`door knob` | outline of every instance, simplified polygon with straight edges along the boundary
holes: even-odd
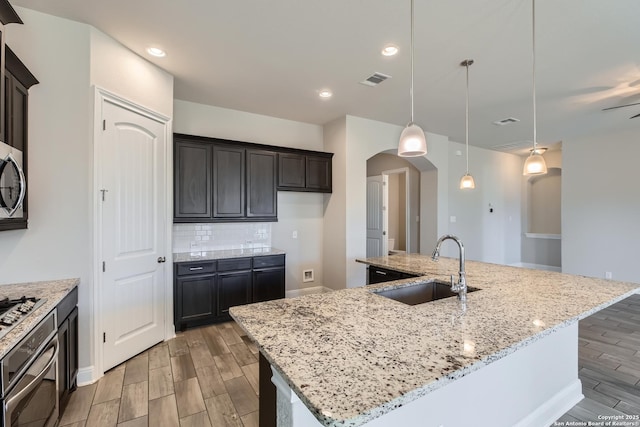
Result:
[[[166,258],[164,257],[158,257],[157,262],[160,263],[164,263],[166,260]]]

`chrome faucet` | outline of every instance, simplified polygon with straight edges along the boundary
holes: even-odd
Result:
[[[442,235],[437,242],[436,246],[432,254],[432,261],[438,261],[441,244],[446,240],[452,240],[456,242],[459,248],[459,278],[457,283],[454,283],[453,275],[451,275],[451,288],[452,292],[457,292],[459,301],[466,302],[467,287],[465,269],[465,257],[464,246],[458,237],[453,235]]]

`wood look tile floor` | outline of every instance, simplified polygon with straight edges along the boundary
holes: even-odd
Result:
[[[560,418],[553,424],[559,426],[566,425],[568,421],[597,422],[603,420],[597,416],[608,415],[621,415],[640,416],[640,295],[636,294],[580,321],[579,326],[579,376],[585,398]],[[631,420],[632,425],[640,425],[640,421]]]
[[[159,344],[109,371],[97,383],[79,388],[73,393],[62,415],[59,426],[78,427],[107,426],[130,427],[148,426],[157,427],[258,427],[258,349],[234,321],[184,331],[177,334],[176,338]]]
[[[258,427],[258,350],[234,321],[185,331],[170,341],[159,344],[106,373],[97,383],[79,388],[72,394],[59,425],[71,427],[111,426],[126,427],[150,426],[155,427]],[[568,421],[599,421],[598,415],[640,415],[640,295],[634,295],[581,321],[579,325],[579,376],[582,382],[585,398],[560,418],[553,425],[562,426]]]

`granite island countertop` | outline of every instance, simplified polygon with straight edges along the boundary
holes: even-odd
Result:
[[[412,285],[432,278],[447,280],[458,271],[458,259],[441,258],[438,262],[417,254],[399,254],[394,256],[357,260],[364,263],[423,276],[362,287],[231,308],[231,315],[258,345],[263,355],[282,375],[290,387],[322,424],[328,426],[358,426],[460,378],[636,292],[640,284],[611,281],[544,271],[467,261],[466,268],[468,285],[482,289],[468,294],[465,311],[455,297],[413,306],[409,306],[375,294],[373,290]]]
[[[173,253],[173,263],[211,260],[235,258],[240,258],[260,256],[279,255],[286,254],[285,251],[271,247],[263,247],[261,248],[253,248],[235,249],[206,251],[200,251],[177,253]]]
[[[0,359],[3,357],[43,319],[48,314],[76,287],[79,285],[79,278],[68,279],[36,282],[14,284],[0,285],[0,296],[11,298],[19,298],[23,296],[46,299],[46,302],[27,316],[6,335],[0,339]]]

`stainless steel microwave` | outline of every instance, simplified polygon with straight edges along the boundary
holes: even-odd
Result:
[[[23,208],[23,204],[26,192],[26,180],[23,171],[23,152],[0,141],[0,220],[10,218],[20,219],[24,217]]]

